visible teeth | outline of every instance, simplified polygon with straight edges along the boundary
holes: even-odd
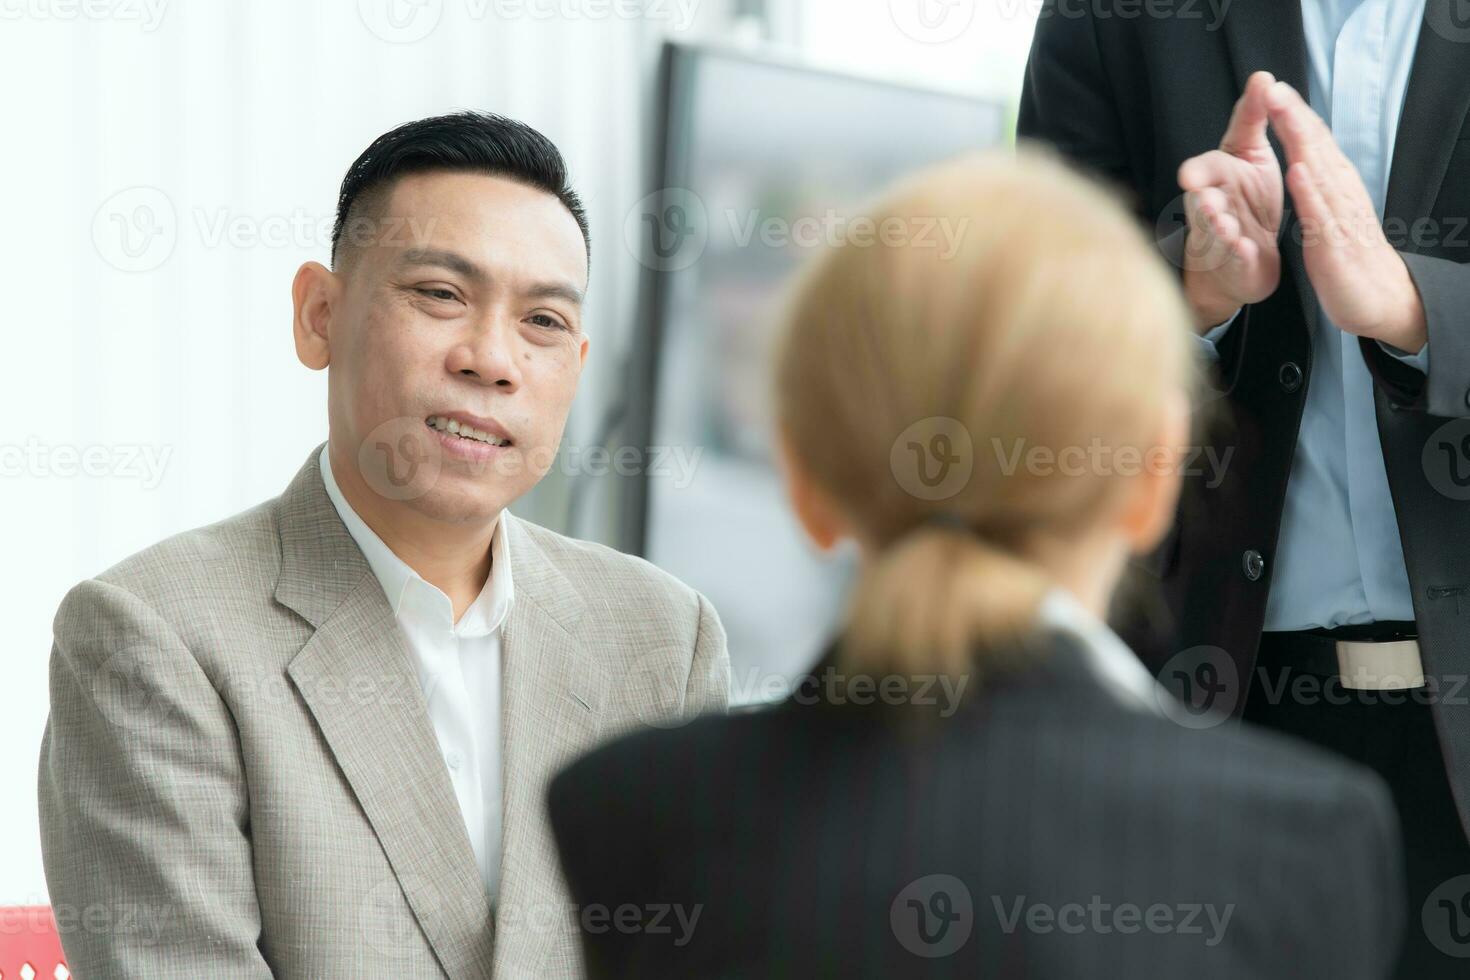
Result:
[[[497,438],[489,434],[454,420],[439,416],[433,416],[426,421],[430,427],[466,438],[497,446],[505,446],[509,444],[507,440]]]

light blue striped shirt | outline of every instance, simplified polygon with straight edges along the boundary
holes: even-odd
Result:
[[[1275,557],[1265,620],[1265,630],[1290,630],[1414,618],[1410,588],[1377,428],[1371,379],[1356,338],[1333,325],[1319,305],[1309,382]],[[1361,175],[1381,223],[1396,135],[1424,11],[1424,0],[1300,0],[1307,52],[1310,105],[1330,126],[1339,145]],[[1428,344],[1413,356],[1385,346],[1389,354],[1428,372]],[[1200,339],[1208,355],[1215,356],[1215,344],[1234,323],[1234,317]]]

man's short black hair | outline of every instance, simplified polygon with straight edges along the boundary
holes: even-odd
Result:
[[[579,225],[590,262],[590,238],[585,209],[577,193],[569,185],[566,164],[555,144],[537,130],[521,122],[493,113],[467,110],[408,122],[376,138],[350,167],[341,185],[332,240],[332,261],[335,268],[342,239],[350,221],[355,230],[360,219],[378,215],[396,179],[412,174],[433,171],[470,171],[506,177],[553,194],[567,209]]]

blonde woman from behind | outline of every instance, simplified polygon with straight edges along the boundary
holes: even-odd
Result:
[[[903,181],[868,212],[884,236],[840,244],[813,260],[793,286],[774,378],[781,453],[794,512],[819,548],[854,538],[863,558],[845,627],[802,685],[772,709],[631,736],[584,757],[553,781],[549,800],[564,871],[580,908],[638,909],[618,928],[583,919],[583,948],[592,977],[1281,977],[1384,977],[1403,928],[1396,895],[1402,884],[1392,805],[1375,775],[1302,746],[1195,719],[1175,707],[1103,620],[1124,567],[1167,535],[1179,491],[1195,379],[1188,313],[1174,278],[1112,192],[1030,147],[952,161]],[[947,236],[920,234],[948,221]]]

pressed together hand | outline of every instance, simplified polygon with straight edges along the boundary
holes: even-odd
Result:
[[[1281,262],[1278,241],[1283,205],[1283,188],[1290,193],[1300,224],[1305,269],[1325,313],[1342,331],[1379,340],[1412,354],[1422,348],[1427,337],[1422,303],[1402,258],[1387,239],[1361,176],[1338,146],[1328,126],[1291,86],[1263,71],[1254,73],[1237,103],[1219,148],[1184,161],[1177,176],[1184,191],[1189,232],[1186,240],[1184,285],[1201,331],[1230,318],[1241,306],[1265,300],[1279,284]],[[1268,124],[1284,146],[1288,164],[1285,180],[1267,136]]]

